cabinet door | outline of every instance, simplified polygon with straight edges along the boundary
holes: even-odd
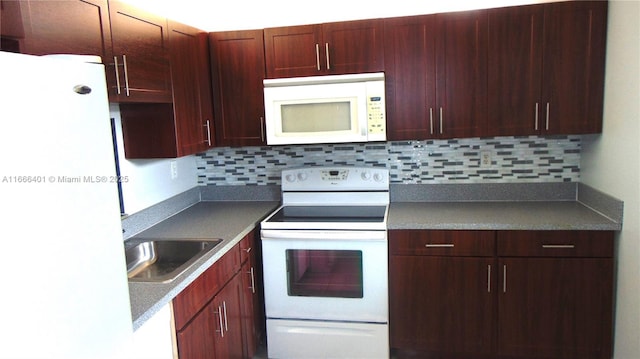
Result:
[[[539,133],[543,123],[543,105],[540,101],[542,80],[542,47],[543,5],[512,7],[492,9],[488,11],[488,111],[489,117],[488,134],[497,136],[510,135],[530,135]]]
[[[600,132],[602,124],[607,7],[607,1],[579,1],[549,4],[545,7],[544,22],[544,32],[543,87],[542,100],[547,114],[544,130],[550,134],[564,134]]]
[[[242,297],[241,279],[239,275],[235,275],[215,297],[212,302],[214,306],[214,312],[217,324],[214,345],[216,358],[235,359],[243,359],[242,322],[241,295]]]
[[[435,22],[433,16],[394,19],[385,21],[385,72],[387,115],[387,135],[389,140],[413,140],[429,138],[435,136],[433,112],[435,108],[435,39],[432,35]]]
[[[383,20],[363,20],[357,21],[326,23],[322,25],[323,42],[321,46],[324,55],[320,61],[328,74],[341,74],[384,71]]]
[[[418,350],[431,353],[481,354],[490,353],[492,349],[495,311],[495,262],[494,258],[467,257],[412,256],[390,256],[390,319],[391,347],[401,349]]]
[[[261,267],[258,261],[260,247],[256,242],[256,231],[251,231],[240,243],[241,256],[243,264],[241,273],[242,283],[242,296],[243,308],[242,312],[243,328],[243,335],[245,351],[245,358],[253,358],[258,345],[264,337],[265,329],[265,318],[263,305],[264,301]]]
[[[436,95],[436,106],[434,116],[437,120],[438,135],[443,138],[483,136],[486,132],[487,106],[487,11],[465,12],[436,15],[437,22],[435,31],[436,41],[436,64],[437,68]]]
[[[609,258],[504,258],[499,261],[500,276],[502,280],[500,286],[498,318],[498,350],[500,355],[536,357],[543,358],[611,358],[613,260]]]
[[[266,74],[268,78],[275,78],[319,75],[325,69],[324,64],[325,59],[321,56],[322,47],[321,40],[321,25],[305,25],[303,26],[296,26],[272,28],[268,28],[264,30],[264,37],[266,68]]]
[[[214,347],[214,339],[217,334],[215,321],[217,308],[212,302],[199,313],[192,320],[186,327],[178,332],[176,337],[179,357],[181,359],[215,359],[216,355]]]
[[[109,8],[112,36],[114,60],[114,66],[107,67],[107,71],[113,71],[117,74],[116,83],[109,84],[110,90],[110,100],[118,102],[172,102],[171,74],[169,61],[167,19],[140,11],[119,1],[109,1]]]
[[[263,92],[264,66],[264,44],[262,30],[240,31],[210,33],[210,43],[215,121],[216,144],[220,146],[250,146],[261,145],[265,144],[264,131],[264,101]]]
[[[21,1],[21,13],[23,21],[25,34],[22,53],[38,55],[53,54],[71,54],[100,55],[104,64],[111,62],[111,36],[107,0],[75,0],[73,1]]]
[[[175,118],[178,156],[183,156],[206,150],[212,145],[212,139],[213,119],[211,99],[211,85],[209,64],[209,53],[206,33],[185,25],[170,21],[169,28],[171,70],[173,89],[174,114]]]

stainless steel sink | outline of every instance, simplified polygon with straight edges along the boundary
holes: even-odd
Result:
[[[128,275],[129,281],[165,282],[169,282],[185,271],[189,266],[223,240],[217,239],[198,240],[192,239],[168,240],[136,240],[126,251],[126,258]]]

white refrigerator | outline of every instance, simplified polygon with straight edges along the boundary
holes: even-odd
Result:
[[[64,59],[32,56],[0,52],[0,206],[1,230],[0,251],[0,306],[2,325],[0,331],[0,358],[118,358],[131,342],[132,326],[123,244],[104,67],[104,65]]]

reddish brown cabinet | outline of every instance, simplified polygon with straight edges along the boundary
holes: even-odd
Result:
[[[2,35],[15,39],[20,43],[18,51],[22,53],[35,55],[56,54],[74,54],[99,55],[105,63],[111,61],[111,33],[107,0],[59,1],[11,1],[3,0],[1,3],[3,15],[2,20]]]
[[[602,121],[607,5],[606,1],[575,1],[549,4],[489,9],[488,32],[488,81],[490,123],[489,130],[490,135],[575,134],[600,132]]]
[[[391,230],[389,234],[390,262],[390,330],[391,346],[398,358],[507,358],[610,359],[612,354],[613,284],[613,231],[481,231]]]
[[[107,69],[108,77],[111,70],[115,79],[108,84],[110,100],[116,102],[145,102],[172,103],[172,96],[167,19],[153,14],[141,11],[129,5],[119,1],[109,0],[109,11],[111,27],[113,58]]]
[[[274,28],[268,28],[264,30],[266,66],[266,73],[268,78],[274,78],[354,73],[384,71],[383,22],[379,20],[353,21]]]
[[[253,358],[256,352],[258,345],[264,340],[266,331],[265,324],[263,285],[261,271],[258,262],[258,253],[259,249],[257,235],[257,231],[251,231],[240,243],[241,257],[242,265],[241,272],[243,296],[243,308],[242,313],[244,348],[244,358]]]
[[[498,231],[497,239],[501,285],[498,295],[497,351],[502,355],[517,357],[530,357],[534,352],[537,357],[546,358],[604,359],[612,356],[613,286],[613,233],[592,231]]]
[[[177,156],[182,156],[204,151],[213,146],[215,139],[209,60],[208,33],[198,29],[169,20],[169,32],[171,71],[173,98],[174,116],[176,127],[177,149]]]
[[[495,231],[435,231],[403,230],[389,232],[390,260],[390,333],[391,347],[403,353],[417,351],[426,357],[463,354],[476,355],[490,354],[493,349],[493,333],[495,329],[495,294],[497,290],[495,248]]]
[[[216,146],[252,146],[265,144],[263,81],[265,75],[264,62],[264,43],[262,30],[248,30],[246,31],[218,32],[209,34],[211,58],[211,65],[215,121]]]
[[[385,21],[385,51],[387,98],[387,119],[388,139],[394,140],[483,136],[486,132],[487,114],[487,74],[486,70],[487,54],[486,38],[487,26],[487,11],[464,12],[389,19]]]

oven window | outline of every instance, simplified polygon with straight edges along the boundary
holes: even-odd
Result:
[[[362,251],[354,250],[286,250],[287,261],[288,291],[289,296],[326,297],[349,298],[363,298]]]

